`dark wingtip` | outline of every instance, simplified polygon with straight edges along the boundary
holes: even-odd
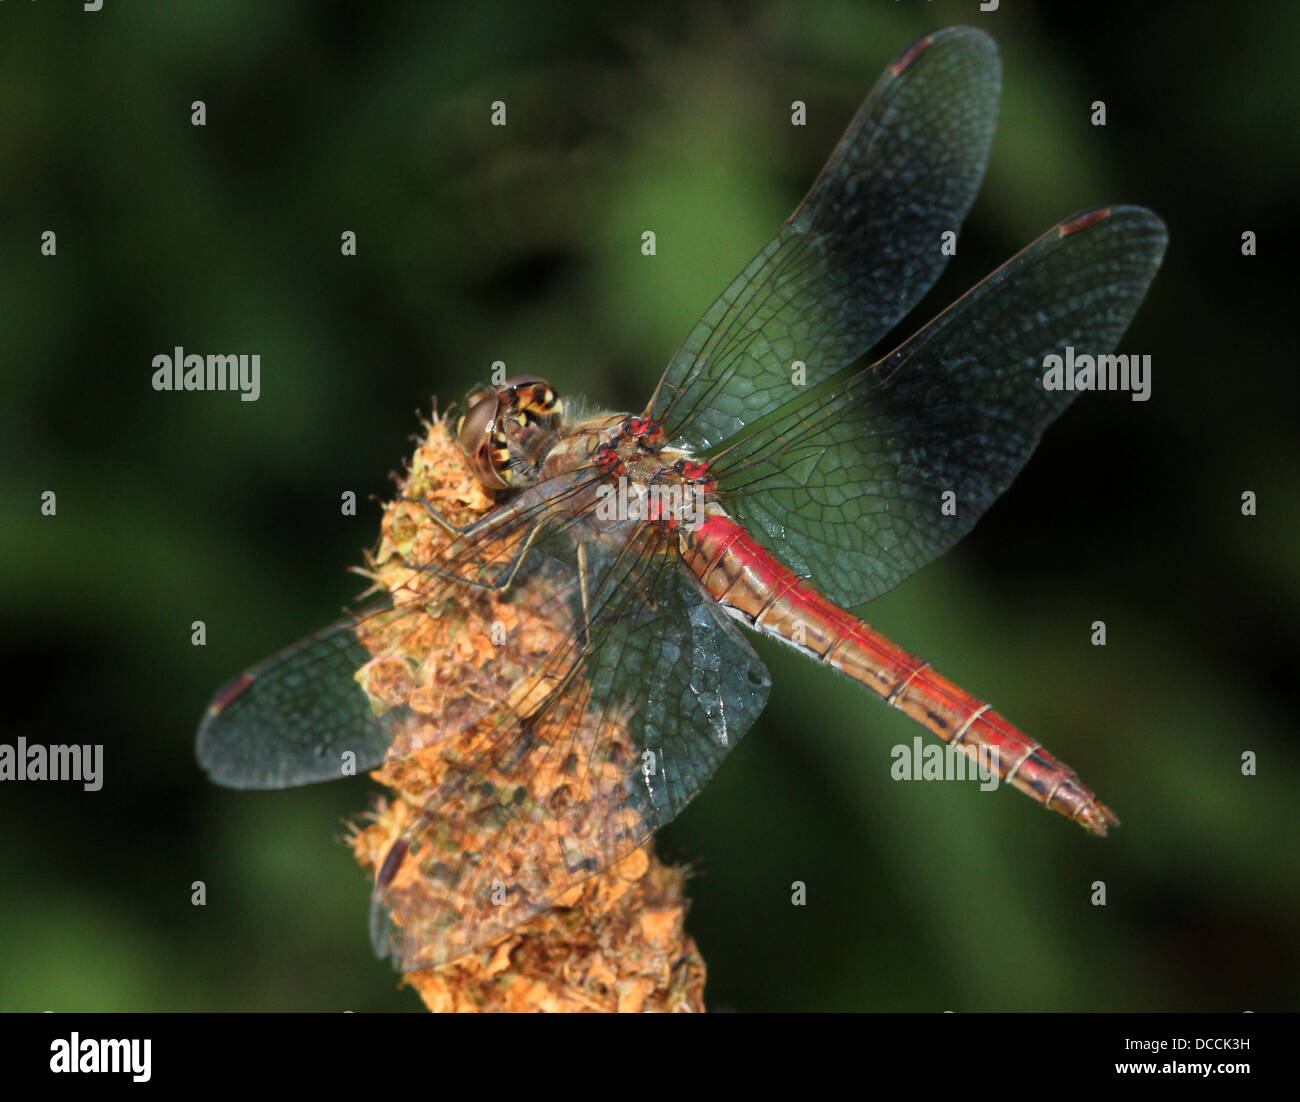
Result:
[[[1105,222],[1123,222],[1131,226],[1141,225],[1145,232],[1145,241],[1153,262],[1152,273],[1158,268],[1168,243],[1168,229],[1163,220],[1148,208],[1132,205],[1109,205],[1079,212],[1059,224],[1056,228],[1058,239],[1086,231]]]
[[[214,694],[199,725],[196,741],[196,757],[199,764],[212,782],[227,787],[240,787],[239,782],[223,768],[223,755],[219,753],[218,739],[214,732],[214,726],[227,708],[250,688],[257,678],[245,671],[224,685]]]

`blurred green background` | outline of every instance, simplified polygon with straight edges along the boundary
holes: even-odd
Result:
[[[613,408],[638,409],[691,323],[790,212],[885,64],[917,34],[957,21],[987,28],[1003,49],[1004,101],[989,173],[949,271],[915,316],[918,324],[1059,218],[1108,201],[1150,205],[1171,229],[1167,262],[1123,347],[1154,355],[1153,399],[1086,395],[1052,431],[1024,474],[961,547],[870,608],[866,618],[1041,739],[1120,813],[1124,828],[1101,842],[1012,793],[891,781],[889,749],[918,730],[843,680],[761,642],[777,683],[770,709],[660,846],[695,869],[690,925],[709,965],[712,1009],[1196,1010],[1297,1008],[1299,755],[1294,707],[1300,597],[1297,396],[1292,228],[1300,173],[1294,4],[1061,5],[946,3],[447,5],[106,1],[102,10],[0,3],[0,414],[5,740],[104,743],[105,786],[0,785],[0,1010],[418,1009],[366,942],[367,882],[337,838],[374,789],[367,780],[267,795],[211,788],[193,762],[193,731],[212,691],[236,671],[331,619],[360,586],[345,570],[377,536],[378,506],[432,397],[457,402],[497,359]],[[151,357],[173,348],[262,354],[262,398],[153,392]],[[343,490],[367,502],[356,519],[338,515]],[[508,128],[487,126],[494,99],[509,104]],[[807,127],[787,124],[792,99],[809,103]],[[1259,257],[1239,255],[1244,229],[1259,233]],[[45,489],[58,492],[57,519],[37,513]],[[1259,516],[1240,516],[1242,490],[1259,494]],[[1089,645],[1092,620],[1108,622],[1108,646]],[[58,232],[57,258],[38,253],[43,230]],[[642,230],[658,233],[656,258],[639,255]],[[207,621],[208,646],[189,645],[193,620]],[[207,127],[190,126],[192,100],[207,102]],[[1090,125],[1092,100],[1107,102],[1109,125]],[[189,905],[193,880],[207,882],[208,906]],[[340,233],[351,229],[360,255],[340,257]],[[789,905],[794,880],[808,884],[808,906]],[[1241,776],[1245,750],[1258,754],[1259,776]],[[1092,881],[1107,883],[1107,906],[1090,904]]]

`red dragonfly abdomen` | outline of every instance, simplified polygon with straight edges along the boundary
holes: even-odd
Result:
[[[999,777],[1040,803],[1101,836],[1120,821],[1079,780],[1076,774],[1013,726],[1005,718],[807,584],[727,516],[714,513],[694,532],[683,533],[683,559],[709,592],[727,610],[757,630],[770,634],[844,673],[977,761],[982,757],[980,747],[989,747]]]

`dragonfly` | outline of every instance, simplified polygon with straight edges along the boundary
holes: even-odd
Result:
[[[957,542],[1011,482],[1077,391],[1044,384],[1048,357],[1111,355],[1155,278],[1168,239],[1161,218],[1141,207],[1116,205],[1077,213],[1051,228],[894,348],[879,345],[938,279],[985,172],[998,112],[1002,71],[995,42],[976,28],[947,28],[916,40],[887,67],[793,215],[711,305],[675,352],[645,408],[637,414],[587,412],[536,375],[511,376],[470,394],[453,443],[487,504],[478,515],[453,515],[412,475],[405,481],[387,591],[334,624],[241,674],[215,694],[198,729],[197,759],[216,784],[269,790],[319,781],[433,754],[441,765],[378,867],[372,898],[371,940],[402,972],[434,966],[487,947],[644,843],[697,795],[766,705],[772,678],[745,633],[768,635],[844,675],[964,754],[992,758],[1001,781],[1099,836],[1119,821],[1068,766],[994,710],[850,612],[890,590]]]

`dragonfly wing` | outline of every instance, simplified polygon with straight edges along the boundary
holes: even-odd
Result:
[[[964,534],[1021,470],[1045,429],[1073,399],[1075,391],[1044,387],[1045,356],[1112,353],[1140,305],[1161,262],[1167,239],[1164,223],[1147,209],[1119,206],[1077,215],[1053,228],[1008,261],[889,355],[846,381],[803,396],[718,456],[713,467],[731,513],[836,601],[849,607],[872,600],[948,549]],[[945,490],[955,493],[955,515],[940,509]]]
[[[699,791],[765,705],[770,682],[766,669],[742,635],[668,549],[643,545],[603,550],[591,545],[587,553],[589,625],[580,656],[563,649],[555,656],[556,687],[531,711],[508,708],[441,747],[444,775],[393,845],[377,879],[372,905],[372,936],[376,950],[405,972],[442,963],[492,941],[553,904],[565,891],[625,856],[678,814]],[[646,545],[656,539],[646,528]]]
[[[276,789],[340,778],[350,768],[353,773],[378,767],[392,739],[389,726],[375,715],[366,695],[353,676],[372,657],[355,633],[362,616],[341,620],[246,671],[216,693],[201,722],[197,738],[197,756],[202,767],[216,784],[245,789]]]
[[[809,383],[819,383],[869,350],[933,285],[947,261],[941,234],[959,229],[982,180],[996,122],[1000,90],[1000,65],[994,41],[982,31],[958,26],[918,40],[886,70],[858,112],[805,199],[775,237],[738,276],[692,330],[666,370],[646,412],[693,449],[702,452],[782,404],[788,396],[793,362],[804,362]]]
[[[762,709],[771,683],[767,672],[742,635],[678,560],[674,535],[649,524],[631,528],[626,543],[594,534],[583,511],[559,519],[548,507],[549,497],[569,494],[587,475],[539,484],[535,505],[427,556],[441,572],[411,571],[381,605],[348,618],[251,669],[217,694],[199,730],[199,758],[216,781],[241,788],[273,788],[324,780],[385,764],[389,781],[418,806],[377,879],[371,923],[377,946],[407,971],[461,955],[549,906],[564,891],[629,853],[691,801]],[[504,592],[468,583],[501,575],[534,522],[548,527],[529,541],[526,559]]]
[[[534,540],[507,596],[498,598],[486,586],[510,573],[524,532],[548,521],[545,487],[530,508],[512,508],[505,523],[485,525],[477,537],[427,546],[395,540],[427,566],[410,572],[385,597],[252,667],[216,693],[199,725],[197,759],[215,783],[242,789],[275,789],[332,780],[377,768],[390,754],[405,754],[468,727],[494,708],[545,659],[557,662],[550,641],[534,639],[510,648],[480,644],[515,622],[571,628],[578,577],[570,538],[555,536]],[[476,662],[454,662],[448,656],[476,643]],[[442,532],[426,520],[410,530]]]

